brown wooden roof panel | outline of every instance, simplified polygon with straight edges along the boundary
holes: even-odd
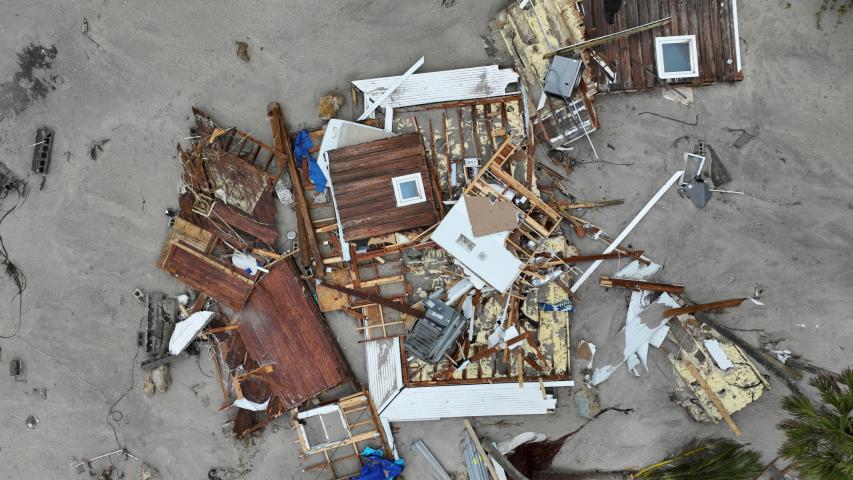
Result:
[[[335,194],[335,199],[345,238],[353,241],[434,224],[438,219],[422,138],[417,132],[329,151],[329,167]],[[415,173],[420,173],[427,201],[397,208],[392,178]]]
[[[200,291],[215,299],[219,302],[233,308],[239,308],[243,306],[253,289],[252,282],[234,268],[190,247],[183,244],[169,242],[165,245],[160,267],[190,287]]]
[[[671,22],[667,25],[620,38],[595,47],[614,67],[617,73],[616,83],[611,87],[611,91],[641,90],[658,86],[665,82],[656,77],[655,38],[662,36],[696,35],[699,64],[699,77],[669,80],[673,84],[701,85],[719,82],[730,82],[742,80],[742,73],[736,71],[736,47],[738,39],[734,38],[732,0],[666,0],[626,1],[616,15],[613,25],[607,23],[605,17],[604,0],[583,0],[583,4],[588,40],[611,34],[671,16]],[[592,68],[593,79],[600,83],[606,82],[599,68]]]
[[[238,313],[231,312],[230,316],[239,319],[240,325],[239,332],[249,354],[259,365],[273,364],[273,372],[269,374],[273,382],[272,392],[278,397],[285,409],[293,408],[350,379],[351,374],[340,349],[312,298],[308,294],[291,261],[287,260],[274,267],[259,281],[244,308]]]

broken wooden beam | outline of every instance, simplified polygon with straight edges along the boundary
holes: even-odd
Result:
[[[500,465],[507,477],[511,480],[529,480],[529,478],[519,471],[509,460],[506,456],[502,454],[494,442],[490,440],[486,440],[483,445],[483,447],[490,458]],[[491,460],[487,460],[487,464],[491,464]]]
[[[639,250],[634,251],[615,251],[608,254],[590,255],[579,255],[559,258],[558,260],[546,262],[543,264],[537,266],[549,267],[550,266],[556,266],[568,263],[569,264],[577,263],[600,260],[618,259],[628,257],[636,258],[643,255],[645,251]]]
[[[366,288],[390,284],[394,283],[398,283],[405,282],[405,278],[404,275],[396,275],[394,276],[384,277],[380,277],[372,279],[365,280],[361,280],[360,285],[361,288]],[[349,287],[355,286],[351,283],[346,285]]]
[[[664,311],[662,315],[666,317],[676,316],[684,314],[688,314],[698,312],[709,311],[739,306],[747,298],[735,298],[737,299],[732,299],[709,303],[669,309]]]
[[[278,166],[283,172],[286,165],[292,184],[298,223],[299,241],[308,241],[309,249],[300,249],[299,254],[300,263],[304,266],[311,266],[312,261],[318,263],[317,268],[313,268],[314,276],[322,274],[322,269],[319,264],[322,257],[314,231],[304,191],[296,164],[296,160],[293,156],[289,135],[284,124],[283,115],[280,105],[276,102],[271,102],[268,106],[268,116],[270,120],[277,157]]]
[[[553,202],[552,206],[559,209],[579,209],[598,208],[610,206],[620,205],[624,203],[624,199],[616,199],[614,200],[590,201],[562,202],[564,201]]]
[[[600,285],[607,288],[618,287],[634,290],[640,290],[658,292],[664,292],[678,294],[682,294],[684,290],[684,286],[680,285],[641,281],[629,279],[616,278],[605,276],[601,276],[599,280]]]
[[[492,479],[497,480],[499,477],[496,470],[484,449],[482,444],[479,439],[476,432],[467,417],[463,422],[469,436],[477,451],[481,458],[481,460],[486,467]]]
[[[425,313],[409,306],[371,293],[363,290],[359,290],[327,283],[321,283],[321,285],[331,289],[373,302],[415,317],[420,319]]]

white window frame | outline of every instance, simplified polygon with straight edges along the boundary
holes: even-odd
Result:
[[[392,183],[396,200],[397,207],[406,206],[424,202],[427,200],[421,173],[414,173],[406,175],[392,178]],[[415,180],[419,195],[416,197],[407,199],[403,199],[399,184]]]
[[[699,76],[698,47],[695,35],[683,35],[679,36],[656,37],[655,42],[656,56],[657,74],[660,79],[694,78]],[[687,71],[667,72],[664,65],[663,49],[662,48],[664,44],[672,44],[675,43],[687,43],[690,53],[691,70]]]

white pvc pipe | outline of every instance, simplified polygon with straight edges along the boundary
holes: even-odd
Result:
[[[612,243],[601,253],[608,254],[614,251],[644,217],[654,206],[672,185],[683,175],[684,171],[678,171],[669,179],[649,201]],[[580,287],[594,272],[604,260],[596,260],[571,287],[571,292],[576,292]]]

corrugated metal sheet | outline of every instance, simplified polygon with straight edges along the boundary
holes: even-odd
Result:
[[[469,480],[490,480],[490,476],[484,462],[482,457],[476,449],[468,433],[464,433],[464,447],[463,454],[468,474]]]
[[[386,405],[403,386],[399,338],[365,342],[365,351],[367,364],[369,391],[374,404],[380,412]]]
[[[509,85],[518,82],[519,75],[511,69],[501,69],[496,65],[486,66],[418,74],[414,74],[392,93],[382,106],[394,108],[444,102],[501,96],[511,92],[506,91]],[[393,76],[352,81],[352,85],[363,93],[366,99],[376,100],[391,86],[398,77]]]
[[[439,386],[416,388],[404,388],[380,414],[381,418],[386,419],[391,422],[431,420],[445,418],[481,416],[523,415],[544,414],[552,412],[556,406],[556,401],[551,394],[543,399],[538,383],[527,382],[522,389],[517,383]]]

